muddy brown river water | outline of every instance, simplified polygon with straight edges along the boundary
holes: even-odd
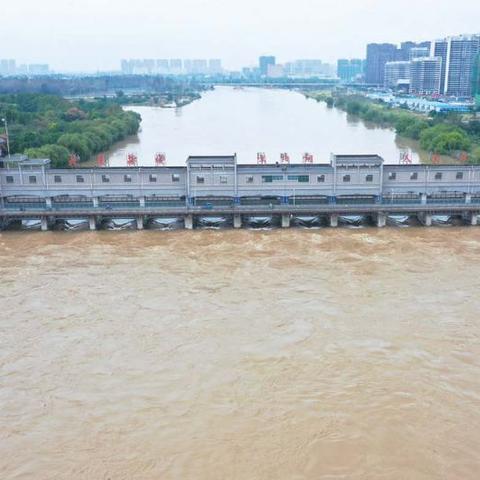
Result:
[[[193,231],[164,232],[0,233],[0,479],[5,480],[199,480],[402,479],[429,480],[448,479],[475,480],[480,474],[480,228],[387,229],[381,230]]]

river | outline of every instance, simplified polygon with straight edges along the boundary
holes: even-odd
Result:
[[[198,231],[156,232],[0,233],[0,375],[0,478],[11,480],[319,480],[478,479],[480,464],[480,295],[480,237],[477,228],[389,229],[352,230]]]
[[[305,98],[301,93],[288,90],[274,89],[218,87],[214,90],[204,92],[201,99],[181,108],[173,109],[146,106],[126,107],[141,114],[143,120],[140,133],[116,145],[107,155],[112,166],[126,165],[126,158],[129,153],[137,154],[140,165],[154,165],[155,153],[165,152],[168,165],[183,165],[188,155],[221,155],[237,153],[239,163],[256,163],[257,152],[265,152],[269,162],[279,161],[281,152],[289,153],[292,162],[301,162],[304,152],[313,153],[315,162],[329,163],[331,153],[376,153],[382,156],[387,163],[399,163],[401,150],[409,149],[413,162],[418,163],[420,159],[419,150],[414,143],[398,138],[393,130],[366,124],[360,120],[356,120],[339,110],[328,108],[324,103]]]

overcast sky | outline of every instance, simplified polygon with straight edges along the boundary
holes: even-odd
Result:
[[[480,0],[236,0],[2,0],[1,5],[0,58],[16,58],[18,63],[46,62],[58,70],[89,70],[118,69],[120,58],[222,58],[226,67],[231,69],[254,64],[260,54],[275,54],[280,62],[301,58],[317,58],[334,63],[338,57],[365,57],[365,44],[372,42],[399,42],[405,40],[423,40],[459,33],[475,33],[480,31]]]

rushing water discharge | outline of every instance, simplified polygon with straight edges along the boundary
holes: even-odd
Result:
[[[270,163],[280,160],[280,153],[285,152],[290,154],[292,162],[300,163],[305,152],[313,153],[316,162],[329,163],[331,153],[344,154],[376,153],[382,156],[387,163],[399,163],[400,151],[409,145],[406,140],[398,139],[392,129],[375,127],[349,117],[345,112],[327,107],[324,103],[309,99],[297,92],[275,89],[217,87],[214,91],[203,92],[201,99],[179,109],[168,109],[157,107],[127,107],[141,114],[143,121],[139,134],[119,144],[107,155],[112,166],[126,165],[127,153],[136,153],[141,165],[154,165],[155,152],[166,152],[168,165],[184,165],[188,155],[221,155],[237,153],[239,163],[256,163],[256,152],[265,152]],[[419,155],[414,148],[412,160],[418,164]]]
[[[480,448],[480,230],[473,228],[408,229],[232,231],[40,233],[0,233],[0,372],[0,479],[5,480],[237,480],[353,479],[476,480],[480,473]]]

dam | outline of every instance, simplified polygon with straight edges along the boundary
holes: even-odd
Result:
[[[74,228],[86,223],[91,230],[108,227],[112,229],[135,228],[215,228],[223,226],[241,227],[338,226],[344,224],[357,225],[364,221],[379,227],[413,220],[426,226],[451,220],[459,224],[477,225],[480,212],[480,166],[454,165],[387,165],[379,155],[331,155],[329,163],[312,163],[238,164],[236,154],[225,156],[189,156],[185,166],[77,168],[62,169],[52,168],[48,159],[32,160],[20,155],[4,159],[0,174],[0,211],[1,227],[6,228],[19,223],[46,230],[64,225]]]

